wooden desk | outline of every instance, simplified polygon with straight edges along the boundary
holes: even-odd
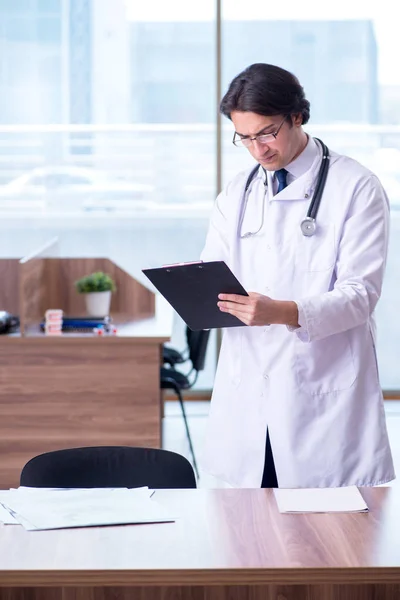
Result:
[[[47,337],[40,333],[25,336],[0,336],[0,488],[17,487],[21,469],[30,458],[43,452],[61,448],[101,445],[161,446],[161,396],[159,378],[160,359],[162,344],[170,339],[172,328],[172,311],[162,298],[157,298],[156,316],[120,326],[118,336],[100,337],[90,334],[78,335],[68,334],[58,337]]]
[[[84,598],[99,600],[162,600],[166,599],[217,600],[396,600],[400,597],[400,544],[399,528],[400,490],[396,488],[377,488],[361,490],[371,510],[368,514],[308,515],[279,515],[272,490],[157,490],[155,498],[181,515],[177,522],[165,524],[96,528],[42,532],[27,532],[20,526],[0,526],[0,600],[79,600]]]

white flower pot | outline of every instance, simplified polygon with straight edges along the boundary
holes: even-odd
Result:
[[[85,299],[87,315],[90,316],[101,317],[108,316],[110,312],[111,296],[112,293],[110,289],[109,291],[99,292],[85,293]]]

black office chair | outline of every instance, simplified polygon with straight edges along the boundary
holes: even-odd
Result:
[[[204,369],[206,353],[210,332],[209,330],[193,331],[186,327],[187,349],[182,354],[173,348],[164,347],[163,352],[163,359],[164,365],[169,365],[161,368],[161,389],[172,389],[176,394],[179,400],[191,454],[193,459],[193,464],[197,477],[199,477],[198,469],[189,428],[183,399],[182,390],[188,390],[194,385],[197,379],[199,372]],[[190,370],[186,375],[176,369],[174,365],[184,363],[189,360],[191,364]]]
[[[174,452],[158,449],[136,447],[114,446],[101,446],[66,449],[49,452],[39,455],[29,460],[23,468],[20,477],[20,486],[37,487],[64,488],[125,487],[130,488],[146,486],[152,489],[175,488],[196,488],[196,480],[192,466],[186,458]]]

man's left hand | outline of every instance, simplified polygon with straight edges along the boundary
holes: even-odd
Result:
[[[233,294],[219,294],[219,299],[218,306],[222,312],[227,312],[235,316],[248,326],[257,326],[268,325],[272,322],[276,312],[275,303],[271,298],[251,291],[248,296],[244,296]]]
[[[298,326],[298,310],[295,302],[274,300],[267,296],[250,291],[248,296],[244,296],[233,294],[219,294],[218,299],[218,306],[222,312],[226,312],[235,316],[246,325],[251,326],[264,326],[272,324],[284,324]]]

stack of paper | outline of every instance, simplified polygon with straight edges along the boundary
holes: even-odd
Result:
[[[28,530],[37,530],[110,525],[165,522],[175,521],[175,517],[170,514],[159,504],[150,498],[154,491],[144,488],[128,489],[124,488],[106,489],[108,488],[52,490],[37,488],[20,488],[16,490],[0,491],[0,520],[8,524],[17,523],[22,525]]]
[[[18,524],[18,522],[5,507],[1,504],[0,505],[0,523],[7,524]]]
[[[347,512],[364,512],[369,510],[357,487],[353,486],[348,487],[330,488],[287,489],[273,489],[278,506],[280,513],[324,513]]]

